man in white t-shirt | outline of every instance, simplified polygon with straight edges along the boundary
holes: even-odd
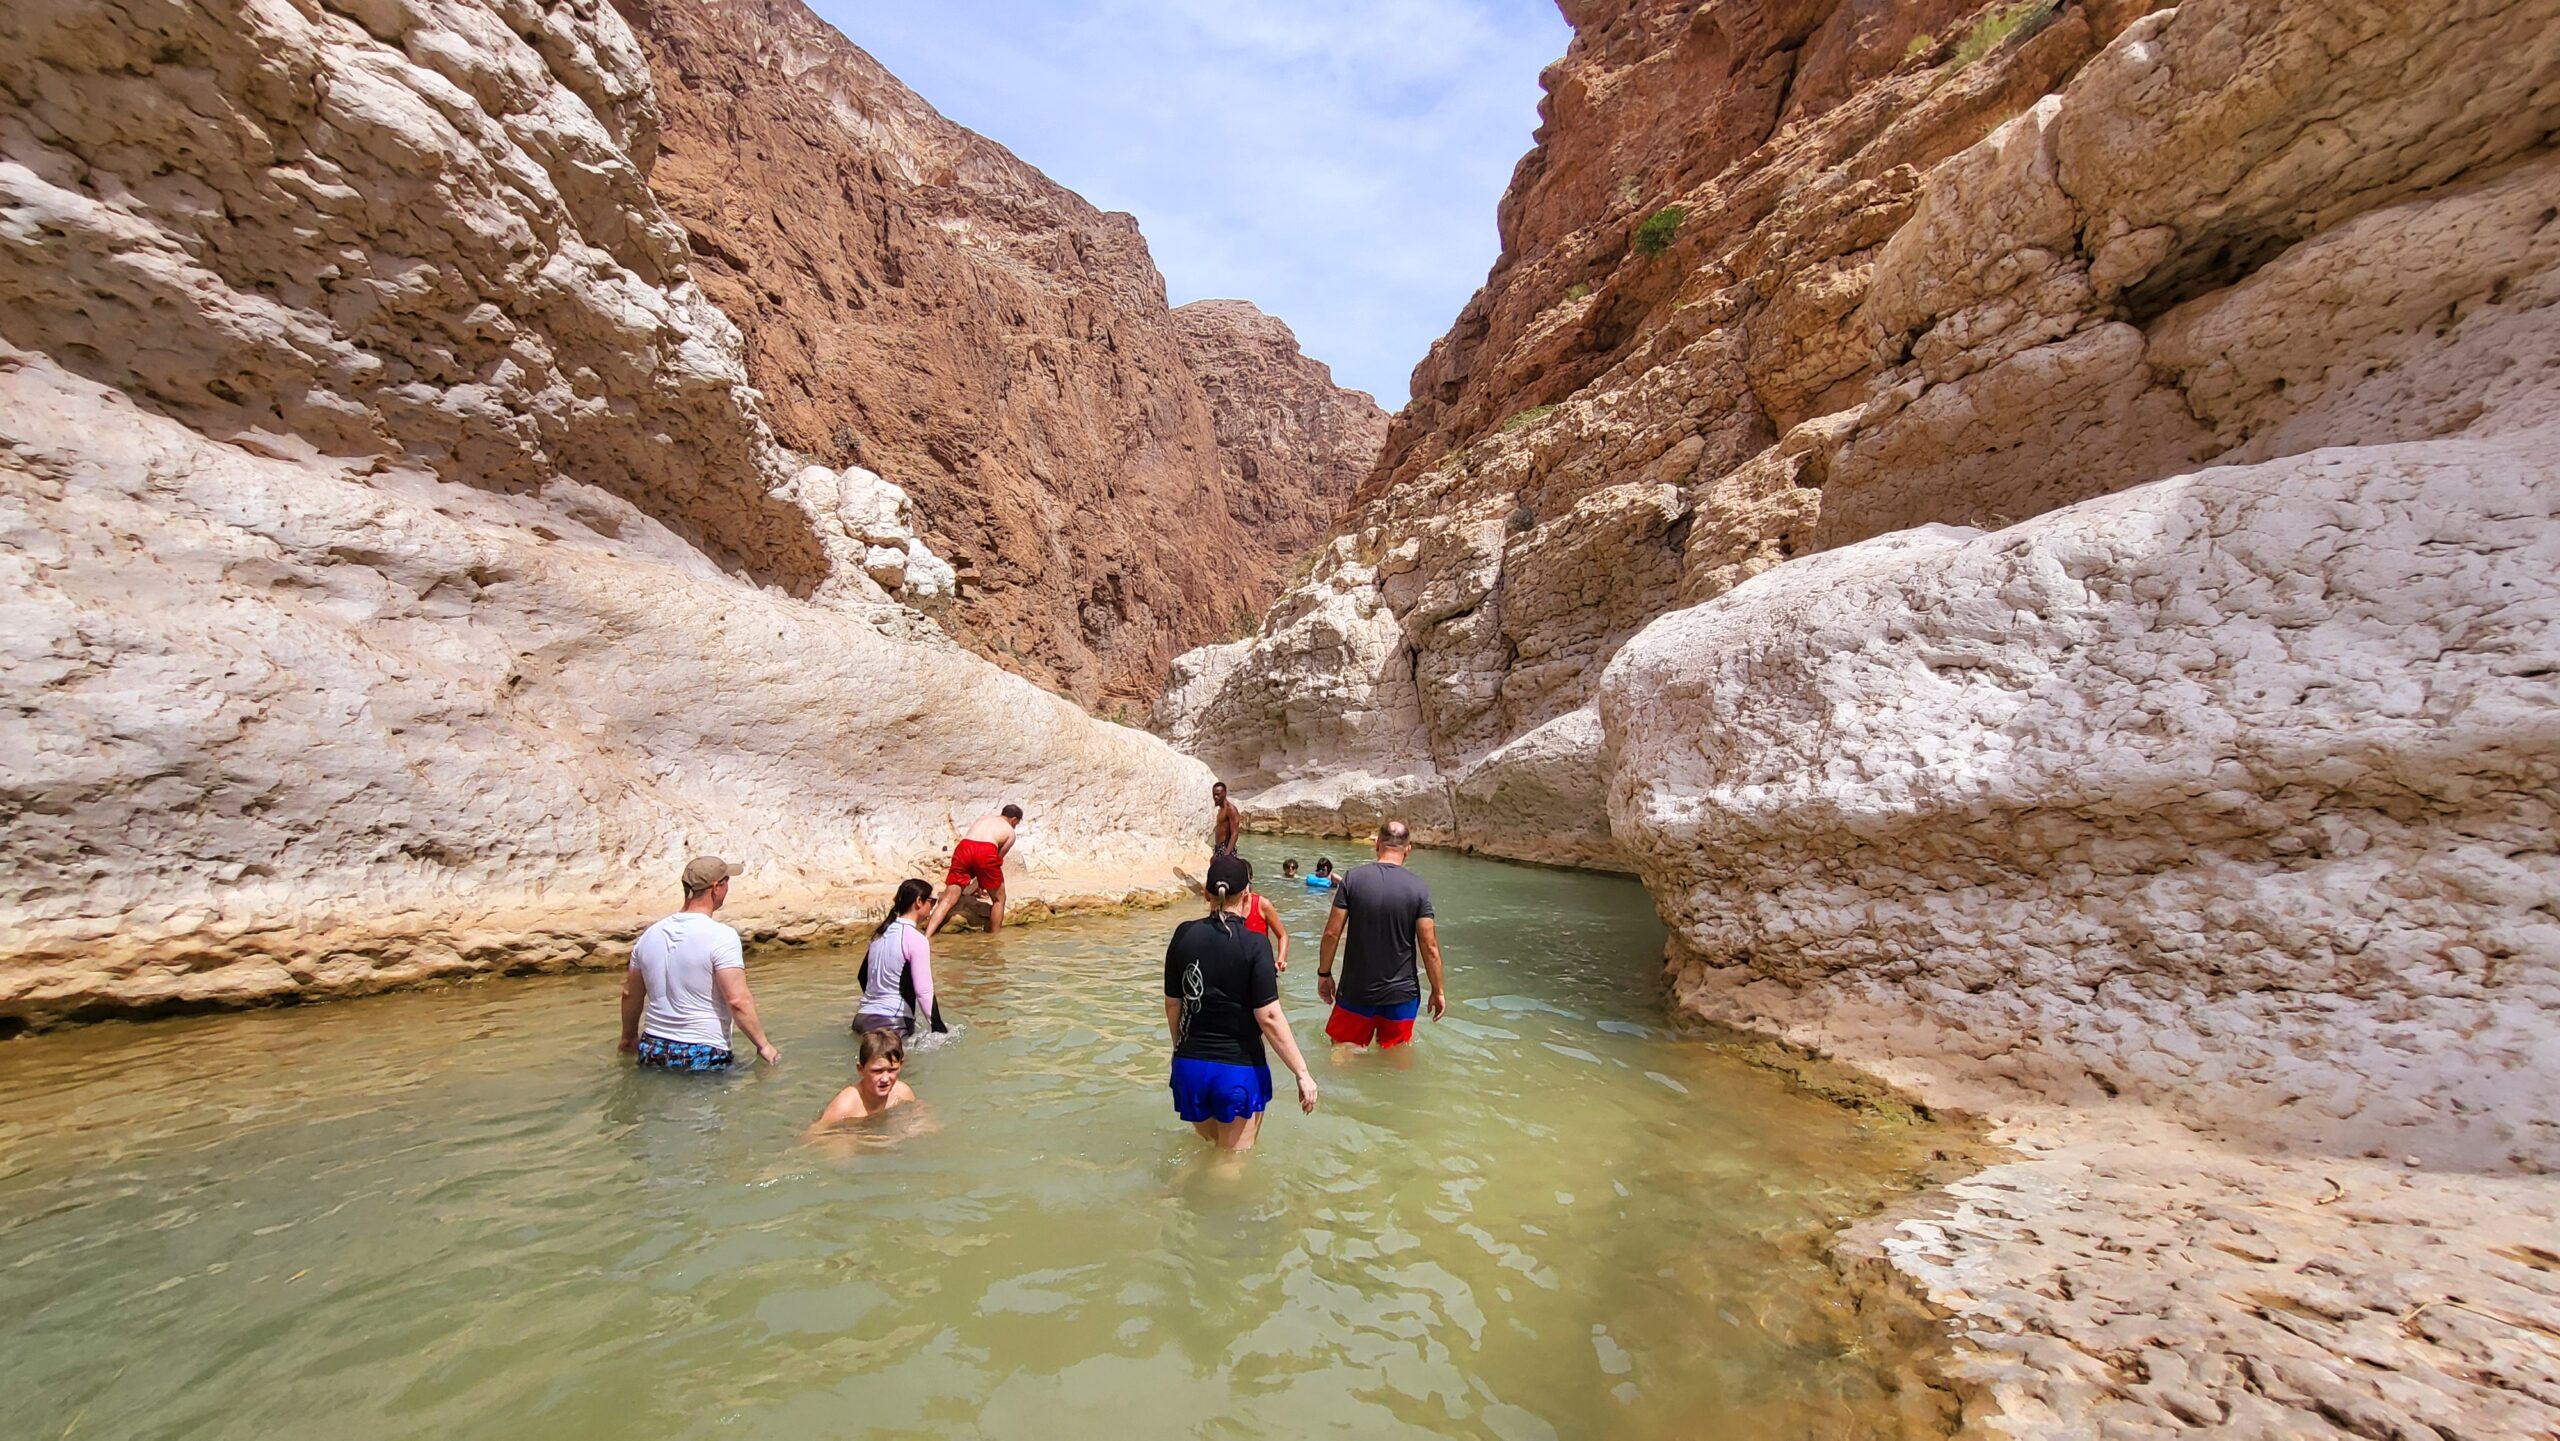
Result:
[[[766,1065],[778,1063],[780,1056],[763,1031],[744,976],[741,943],[737,930],[712,918],[727,898],[733,868],[717,857],[696,857],[687,862],[682,875],[684,908],[650,926],[634,944],[621,1002],[621,1051],[636,1052],[640,1065],[673,1070],[700,1071],[725,1069],[734,1062],[730,1039],[731,1019],[748,1036]]]

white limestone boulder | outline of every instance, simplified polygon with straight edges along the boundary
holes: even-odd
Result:
[[[1600,767],[1603,733],[1595,707],[1586,705],[1521,735],[1469,768],[1452,789],[1453,826],[1463,845],[1485,838],[1482,848],[1516,859],[1595,869],[1630,869],[1610,831],[1605,784]]]
[[[1951,1077],[2055,1097],[2120,1093],[2275,1142],[2487,1166],[2560,1166],[2560,839],[2560,485],[2548,426],[2446,440],[2318,453],[2161,481],[1988,534],[1939,529],[1893,535],[1793,563],[1649,626],[1609,666],[1600,697],[1612,827],[1673,927],[1675,984],[1686,1005],[1931,1084]]]

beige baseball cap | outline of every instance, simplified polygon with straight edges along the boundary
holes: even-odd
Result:
[[[736,872],[727,861],[711,856],[697,856],[687,861],[682,874],[682,885],[687,892],[702,891],[731,878]]]

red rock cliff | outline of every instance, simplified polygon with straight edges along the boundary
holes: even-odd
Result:
[[[1268,601],[1290,556],[1320,535],[1375,452],[1385,419],[1365,395],[1337,390],[1275,323],[1239,303],[1194,307],[1177,323],[1134,218],[1097,210],[1000,146],[942,117],[880,65],[794,0],[617,0],[647,49],[666,124],[652,185],[689,234],[701,286],[746,332],[749,373],[783,442],[825,462],[868,466],[909,491],[963,582],[948,622],[966,645],[1105,712],[1153,696],[1174,653],[1231,632]],[[1238,373],[1290,375],[1286,386],[1234,381]],[[1268,357],[1239,372],[1226,368],[1245,353]]]
[[[1181,663],[1158,723],[1241,785],[1306,784],[1265,804],[1311,824],[1351,801],[1344,786],[1490,845],[1508,844],[1506,823],[1470,828],[1464,775],[1591,700],[1601,667],[1648,621],[1796,558],[1929,522],[1994,528],[2206,465],[2455,432],[2480,410],[2440,396],[2387,398],[2398,347],[2488,307],[2523,306],[2538,240],[2506,233],[2433,251],[2425,287],[2381,267],[2277,283],[2354,248],[2305,249],[2365,217],[2548,164],[2560,66],[2549,0],[2415,7],[2292,0],[1914,0],[1574,0],[1569,53],[1545,72],[1544,122],[1499,208],[1504,250],[1485,283],[1415,371],[1411,399],[1325,556],[1275,605],[1251,655],[1221,651]],[[2479,386],[2529,364],[2478,338]]]

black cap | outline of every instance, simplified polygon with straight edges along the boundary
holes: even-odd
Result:
[[[1210,888],[1228,896],[1240,894],[1250,883],[1252,872],[1250,864],[1241,857],[1231,853],[1220,853],[1211,859],[1207,872],[1207,882]]]

